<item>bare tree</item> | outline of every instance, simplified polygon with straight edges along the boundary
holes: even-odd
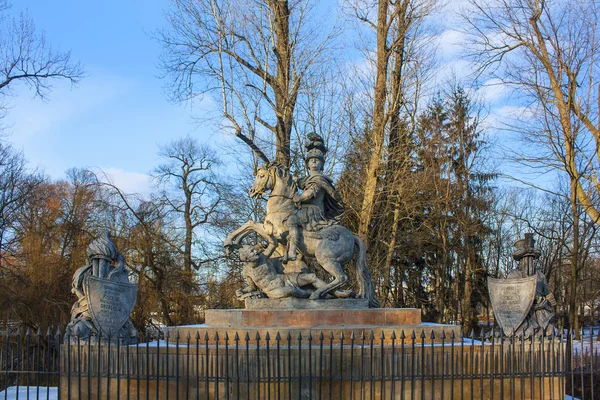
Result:
[[[160,155],[167,161],[155,168],[154,175],[155,180],[163,189],[162,199],[169,207],[172,213],[183,221],[183,231],[184,241],[181,251],[183,258],[183,269],[188,278],[184,283],[184,293],[192,294],[193,288],[193,273],[192,268],[199,269],[201,263],[195,259],[193,252],[193,244],[197,228],[203,225],[209,225],[215,217],[221,202],[221,186],[216,175],[215,170],[220,162],[213,150],[191,138],[187,137],[172,142],[161,148]],[[188,308],[183,314],[189,313],[189,318],[193,317],[191,302]]]
[[[173,8],[168,14],[169,29],[161,32],[157,35],[165,48],[162,64],[169,78],[175,100],[188,100],[201,94],[212,93],[222,106],[222,115],[227,119],[227,127],[240,139],[263,161],[267,161],[274,136],[276,161],[288,167],[290,163],[291,135],[298,102],[311,76],[317,73],[316,62],[322,62],[330,34],[323,34],[323,23],[315,19],[314,12],[315,2],[310,0],[253,0],[242,2],[227,0],[172,0]]]
[[[26,168],[26,162],[22,153],[18,152],[8,144],[4,143],[0,141],[0,268],[4,263],[4,258],[14,250],[14,246],[18,243],[18,238],[15,232],[15,223],[17,219],[18,213],[26,204],[30,196],[32,191],[42,180],[42,178],[39,173],[30,171]]]
[[[0,101],[4,100],[15,83],[24,82],[35,91],[36,96],[46,98],[51,88],[52,81],[58,79],[66,79],[75,85],[83,76],[83,71],[81,65],[71,59],[70,52],[64,52],[56,50],[47,42],[44,33],[37,33],[32,19],[24,13],[17,18],[10,18],[4,14],[9,7],[8,1],[0,1]]]
[[[369,105],[363,112],[368,116],[370,131],[368,135],[369,151],[369,160],[366,167],[358,233],[362,239],[366,240],[376,205],[383,170],[387,159],[396,164],[402,164],[400,148],[406,149],[406,133],[411,131],[405,125],[413,125],[416,117],[416,100],[419,96],[424,80],[423,72],[430,66],[431,57],[427,50],[432,36],[424,35],[425,19],[432,11],[437,2],[435,0],[419,1],[408,0],[396,1],[382,0],[375,2],[356,0],[345,3],[353,15],[363,26],[363,37],[372,42],[373,31],[375,35],[375,45],[366,44],[365,53],[375,80],[365,78],[368,92],[372,94]]]
[[[525,98],[529,107],[519,125],[513,124],[510,128],[524,133],[533,151],[519,157],[520,161],[536,168],[543,167],[549,169],[559,168],[565,171],[571,179],[573,206],[578,201],[594,221],[600,225],[600,206],[595,202],[593,193],[600,193],[600,183],[598,173],[600,165],[600,129],[598,117],[600,96],[599,71],[600,42],[598,1],[500,0],[490,1],[470,0],[472,8],[465,17],[469,25],[471,55],[480,65],[480,73],[500,79],[502,83],[509,85]]]

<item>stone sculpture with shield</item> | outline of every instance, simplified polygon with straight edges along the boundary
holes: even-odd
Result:
[[[556,304],[554,297],[549,288],[545,275],[537,268],[535,261],[540,257],[541,252],[534,248],[533,234],[526,234],[524,238],[515,243],[516,249],[512,256],[518,263],[518,268],[511,270],[505,279],[488,278],[488,288],[496,322],[499,328],[495,334],[523,336],[524,338],[553,333],[554,327],[552,321]]]
[[[255,288],[267,297],[306,297],[315,300],[337,297],[348,297],[355,293],[347,290],[339,290],[349,279],[343,268],[354,258],[359,290],[356,297],[368,300],[369,307],[376,308],[380,306],[375,294],[370,271],[366,264],[366,249],[363,241],[339,223],[343,209],[340,198],[330,178],[322,173],[327,149],[321,136],[311,133],[306,144],[305,165],[310,175],[301,179],[294,178],[285,167],[275,163],[267,163],[257,170],[250,195],[256,199],[268,193],[265,218],[262,223],[249,221],[228,236],[225,242],[226,250],[241,248],[243,239],[254,232],[266,241],[267,247],[260,253],[278,273],[258,280],[271,289],[262,290],[254,285],[249,285],[247,291]],[[310,257],[332,277],[328,283],[319,279],[308,269],[307,261]],[[277,290],[272,290],[269,280],[273,282]],[[288,280],[295,275],[297,279]],[[250,271],[255,272],[255,266]]]
[[[71,291],[78,297],[71,310],[71,321],[67,327],[67,334],[74,340],[86,340],[97,341],[100,337],[103,340],[118,341],[122,344],[130,344],[138,342],[138,333],[129,318],[136,301],[138,285],[129,282],[128,274],[125,268],[124,258],[119,252],[107,231],[88,246],[87,251],[88,264],[78,269],[74,273]]]

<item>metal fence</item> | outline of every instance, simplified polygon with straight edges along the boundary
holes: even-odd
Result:
[[[308,335],[254,334],[240,332],[232,337],[227,334],[210,336],[200,329],[195,335],[169,337],[168,331],[162,339],[126,346],[114,340],[102,340],[97,344],[62,335],[60,331],[36,332],[6,329],[0,339],[0,398],[43,399],[47,398],[94,399],[343,399],[528,399],[532,398],[563,399],[568,395],[581,399],[600,399],[599,377],[595,375],[598,365],[597,331],[583,329],[578,336],[572,332],[526,339],[514,337],[500,339],[485,337],[483,332],[465,337],[452,335],[426,335],[424,331],[394,332],[390,338],[377,331],[359,331],[337,337],[326,331]]]

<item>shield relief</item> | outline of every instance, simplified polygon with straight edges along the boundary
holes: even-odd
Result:
[[[116,282],[89,275],[85,278],[84,284],[85,292],[88,299],[89,309],[94,323],[103,336],[116,336],[121,329],[129,319],[130,314],[134,306],[137,295],[138,285],[133,283],[128,283]]]
[[[525,319],[531,309],[535,297],[537,278],[535,275],[526,278],[510,279],[497,279],[488,277],[488,288],[491,302],[496,320],[502,329],[505,335],[509,336],[518,329]]]

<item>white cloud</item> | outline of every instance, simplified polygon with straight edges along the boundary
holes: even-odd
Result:
[[[145,199],[149,199],[152,191],[151,177],[149,175],[137,172],[126,171],[120,168],[112,167],[101,169],[107,176],[113,184],[123,192],[127,194],[137,194]]]
[[[101,73],[101,74],[84,78],[77,87],[72,87],[67,81],[55,82],[47,102],[38,98],[34,98],[32,93],[27,86],[21,85],[16,88],[15,95],[11,102],[11,107],[5,122],[13,141],[17,144],[23,145],[40,137],[48,135],[66,121],[89,112],[108,101],[131,89],[132,85],[122,78]]]
[[[475,69],[475,63],[462,59],[454,59],[442,64],[437,72],[436,77],[437,82],[442,82],[451,78],[456,78],[459,82],[467,78]]]
[[[494,78],[489,80],[484,83],[481,87],[474,91],[474,94],[477,99],[485,104],[490,105],[498,104],[506,97],[509,92],[510,88],[499,79]]]
[[[445,60],[458,56],[461,51],[463,51],[463,47],[465,42],[465,34],[456,30],[452,29],[448,29],[441,33],[437,38],[437,43],[439,50],[439,55]]]
[[[489,114],[483,122],[483,129],[500,130],[506,129],[516,124],[517,120],[521,118],[533,115],[533,110],[529,107],[509,105],[503,105],[505,106],[496,107],[491,109]]]

